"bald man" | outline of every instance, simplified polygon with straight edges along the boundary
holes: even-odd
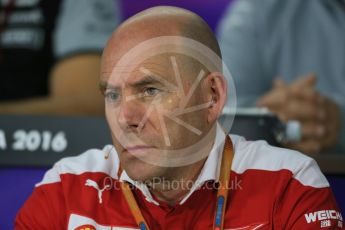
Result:
[[[16,220],[16,229],[211,229],[317,229],[324,226],[341,229],[342,218],[326,179],[320,171],[314,160],[297,152],[269,146],[263,141],[249,142],[238,136],[228,136],[217,120],[227,100],[227,84],[223,74],[221,56],[217,41],[206,23],[194,13],[174,7],[157,7],[143,11],[124,22],[112,35],[103,54],[100,87],[105,99],[106,118],[111,131],[113,145],[105,146],[103,150],[92,149],[78,156],[61,160],[46,174],[18,214]]]

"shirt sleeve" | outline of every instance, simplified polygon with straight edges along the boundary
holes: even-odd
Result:
[[[277,203],[274,218],[274,229],[296,229],[294,230],[302,229],[306,230],[311,229],[344,229],[342,216],[330,187],[326,179],[313,159],[305,164],[305,167],[300,170],[291,180],[286,187]],[[298,177],[308,178],[309,181],[316,186],[304,185],[298,181]]]
[[[60,59],[64,56],[76,53],[95,52],[101,52],[105,46],[106,42],[115,28],[120,22],[121,18],[120,11],[120,6],[118,0],[64,0],[62,3],[56,25],[53,39],[53,51],[56,58]]]
[[[64,205],[64,200],[62,196],[63,193],[61,188],[60,183],[54,183],[52,184],[44,185],[35,188],[32,194],[17,214],[15,222],[15,230],[21,230],[23,229],[28,230],[43,229],[41,230],[50,229],[65,229],[65,225],[66,215]]]
[[[271,83],[272,79],[268,79],[267,73],[264,72],[262,46],[262,36],[263,20],[261,20],[261,15],[265,13],[258,13],[266,8],[261,6],[265,4],[261,1],[251,0],[238,0],[231,5],[230,5],[221,21],[217,31],[219,41],[222,53],[223,60],[230,72],[234,81],[236,89],[238,106],[251,106],[255,105],[257,98],[262,95],[271,88]]]

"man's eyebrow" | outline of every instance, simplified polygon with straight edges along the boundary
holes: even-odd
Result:
[[[136,82],[131,83],[127,84],[132,87],[138,88],[144,86],[152,84],[158,84],[162,86],[164,86],[164,84],[158,79],[152,75],[145,75],[144,77]]]
[[[116,87],[112,85],[107,83],[108,82],[102,81],[99,83],[99,88],[102,92],[106,90],[106,89],[110,89],[117,90],[121,87]]]
[[[131,87],[135,88],[139,88],[147,85],[154,84],[158,84],[162,86],[164,86],[164,84],[158,79],[152,75],[145,75],[143,78],[135,82],[127,84]],[[101,81],[99,84],[99,88],[102,92],[108,89],[117,90],[118,90],[121,88],[117,86],[114,86],[105,81]]]
[[[157,82],[162,85],[169,88],[171,90],[178,90],[176,86],[168,81],[163,77],[153,73],[149,70],[141,66],[140,71],[141,72],[146,76],[152,79],[156,82]]]

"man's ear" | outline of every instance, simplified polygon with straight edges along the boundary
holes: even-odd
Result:
[[[219,72],[212,72],[204,79],[203,84],[203,89],[206,94],[206,98],[207,102],[210,102],[210,105],[208,109],[208,115],[207,119],[210,124],[216,121],[220,115],[225,104],[227,99],[227,83],[223,74]]]

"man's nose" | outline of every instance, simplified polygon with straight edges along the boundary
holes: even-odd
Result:
[[[143,109],[141,105],[135,99],[129,100],[123,99],[125,100],[122,100],[120,105],[118,117],[118,122],[121,128],[125,130],[130,130],[136,132],[138,131],[138,128],[142,119],[142,113]]]

